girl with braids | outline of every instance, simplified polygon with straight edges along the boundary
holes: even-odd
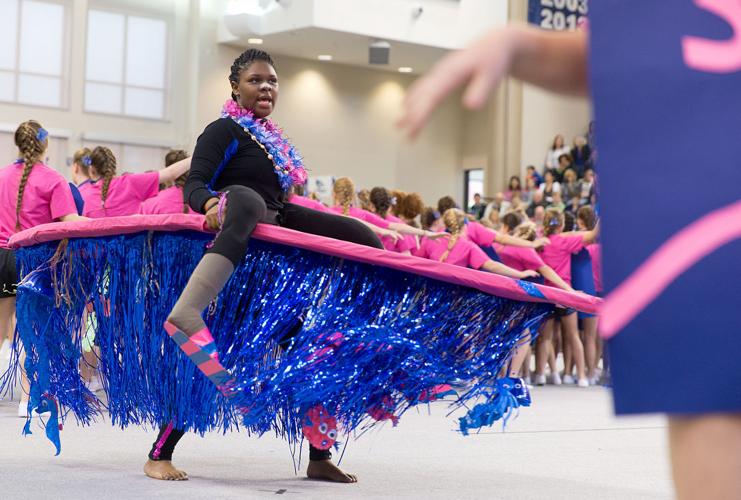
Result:
[[[176,178],[173,185],[161,190],[157,195],[142,202],[139,209],[139,214],[172,214],[181,213],[190,214],[195,213],[184,199],[183,187],[185,186],[189,172],[189,170]],[[168,167],[178,162],[188,158],[187,152],[180,150],[173,150],[168,152],[165,158],[165,165]]]
[[[550,244],[543,248],[541,255],[544,262],[554,269],[557,275],[570,286],[571,282],[571,256],[579,252],[588,245],[595,242],[598,234],[598,225],[591,231],[563,233],[565,223],[563,214],[556,209],[546,209],[544,220],[544,234],[550,240]],[[553,318],[546,321],[543,326],[536,345],[536,385],[542,385],[545,381],[545,365],[550,351],[555,319],[560,322],[565,344],[567,342],[577,369],[577,386],[582,387],[589,387],[589,382],[586,376],[584,348],[579,336],[577,313],[571,309],[556,308]],[[546,279],[545,284],[551,286],[559,286],[551,280]]]
[[[460,209],[450,208],[441,216],[448,233],[438,233],[448,236],[448,238],[439,240],[424,239],[418,256],[459,266],[468,267],[519,279],[523,279],[538,276],[537,272],[530,270],[519,271],[503,264],[491,260],[480,247],[473,243],[465,237],[466,216]]]
[[[14,233],[46,223],[79,219],[71,191],[67,182],[62,175],[42,162],[48,146],[48,132],[36,121],[30,120],[20,124],[14,135],[14,141],[19,151],[19,159],[0,170],[0,344],[11,341],[13,334],[13,319],[15,308],[15,290],[19,277],[16,269],[14,253],[8,246],[9,239]],[[26,416],[28,402],[22,398],[19,407],[19,416]],[[26,384],[22,385],[27,394]]]
[[[173,181],[188,171],[190,164],[190,158],[186,158],[160,171],[116,176],[117,166],[116,158],[108,147],[96,146],[89,154],[89,176],[91,181],[80,186],[80,190],[85,202],[83,214],[88,217],[95,218],[138,214],[140,205],[143,201],[155,197],[159,192],[159,183],[166,184]]]
[[[374,187],[369,193],[368,199],[369,211],[376,214],[381,218],[388,222],[402,224],[406,224],[403,220],[391,214],[390,210],[393,204],[390,196],[387,190],[382,187]],[[405,235],[402,239],[395,241],[387,237],[380,238],[384,246],[388,250],[408,255],[411,255],[411,251],[418,248],[418,241],[416,237],[411,235]]]
[[[394,222],[390,222],[368,211],[359,208],[355,206],[355,186],[352,180],[347,177],[343,177],[336,180],[333,187],[334,201],[334,206],[330,208],[335,213],[356,218],[380,228],[397,232],[406,235],[423,236],[433,239],[439,238],[443,235],[434,232],[421,230],[403,223]],[[385,234],[380,234],[380,236],[385,236]]]
[[[278,128],[268,117],[273,111],[279,96],[279,82],[271,56],[263,51],[251,49],[241,54],[233,63],[229,77],[231,96],[224,105],[220,118],[209,124],[198,139],[192,158],[190,174],[184,188],[185,199],[193,210],[205,214],[209,227],[219,231],[211,247],[199,262],[169,316],[165,328],[171,336],[184,336],[211,353],[212,359],[218,359],[218,353],[214,348],[214,338],[202,318],[202,312],[217,296],[245,255],[250,237],[258,222],[283,226],[295,230],[343,240],[382,249],[381,243],[372,231],[355,219],[310,209],[300,205],[286,202],[287,195],[293,185],[306,183],[306,173],[300,156]],[[174,449],[184,432],[165,422],[152,446],[144,471],[149,477],[166,480],[185,480],[187,475],[173,466],[171,461]],[[310,446],[310,460],[306,474],[314,479],[348,483],[357,481],[354,475],[345,473],[332,463],[331,452]],[[299,327],[301,311],[296,311],[296,320]]]

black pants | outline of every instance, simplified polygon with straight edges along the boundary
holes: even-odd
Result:
[[[209,252],[217,253],[230,259],[236,268],[241,262],[247,249],[249,238],[259,221],[274,224],[298,231],[347,241],[382,249],[383,247],[377,236],[368,228],[358,221],[347,217],[317,211],[298,205],[287,203],[281,211],[275,212],[268,210],[262,197],[256,191],[244,186],[229,186],[227,190],[226,216],[221,231]],[[150,460],[171,460],[175,447],[184,434],[182,430],[175,429],[171,424],[162,426],[149,454]],[[329,450],[319,450],[310,445],[310,460],[324,460],[332,458]],[[285,337],[280,344],[285,348],[290,337]]]
[[[16,288],[19,278],[16,267],[14,251],[6,248],[0,248],[0,298],[14,297],[16,294]]]
[[[209,252],[222,255],[231,260],[235,267],[241,262],[246,252],[250,236],[259,222],[275,224],[289,229],[350,242],[382,249],[383,247],[377,236],[367,227],[357,220],[342,216],[318,211],[298,205],[286,203],[281,211],[268,210],[263,199],[256,191],[244,186],[231,186],[225,189],[227,193],[226,214],[221,230]]]

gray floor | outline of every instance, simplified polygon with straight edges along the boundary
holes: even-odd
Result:
[[[545,387],[533,390],[534,407],[524,409],[503,434],[500,427],[466,438],[453,431],[454,419],[445,416],[445,405],[434,405],[431,413],[408,413],[396,428],[386,426],[350,443],[342,465],[361,477],[357,485],[328,484],[306,480],[294,474],[291,457],[286,444],[270,436],[257,439],[238,434],[185,437],[178,451],[176,463],[191,475],[188,482],[170,483],[147,479],[140,470],[153,435],[135,427],[122,431],[103,421],[85,429],[69,422],[62,434],[63,453],[57,458],[40,428],[24,439],[20,434],[23,421],[14,416],[18,405],[6,401],[0,402],[0,499],[115,498],[260,498],[281,495],[291,498],[426,498],[547,499],[616,499],[671,498],[671,487],[666,452],[665,421],[660,417],[613,418],[608,391],[602,388]]]

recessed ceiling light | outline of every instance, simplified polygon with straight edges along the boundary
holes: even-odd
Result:
[[[318,60],[323,61],[330,61],[334,58],[333,57],[332,55],[323,54],[318,56]]]
[[[401,73],[412,73],[413,69],[414,68],[408,67],[399,67],[398,70]]]
[[[248,41],[249,44],[252,44],[259,45],[263,44],[263,39],[259,38],[249,38]]]

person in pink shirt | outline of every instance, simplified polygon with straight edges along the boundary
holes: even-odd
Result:
[[[369,198],[369,207],[371,212],[391,223],[403,224],[408,225],[406,222],[390,213],[390,210],[393,204],[388,190],[382,187],[375,187],[370,191]],[[401,239],[394,241],[386,237],[381,237],[381,242],[387,250],[408,255],[411,255],[411,251],[418,248],[418,239],[415,235],[406,234]]]
[[[422,230],[402,223],[390,222],[368,211],[358,208],[354,206],[355,198],[355,187],[353,181],[345,176],[336,180],[333,187],[334,200],[335,204],[329,209],[341,215],[350,216],[359,219],[367,224],[371,224],[370,228],[380,236],[393,236],[397,239],[400,239],[398,233],[405,235],[424,236],[433,239],[439,238],[445,235]],[[380,232],[372,226],[396,233],[395,235]]]
[[[597,372],[597,364],[601,356],[601,343],[597,335],[598,327],[598,317],[595,315],[585,315],[582,319],[582,323],[584,334],[584,341],[587,375],[591,384],[596,385],[598,381]],[[592,262],[592,272],[595,288],[595,294],[600,295],[602,291],[601,270],[601,253],[599,243],[593,243],[586,246]],[[591,206],[583,206],[577,212],[576,222],[580,231],[588,231],[594,229],[597,223],[596,216]]]
[[[571,256],[579,252],[588,245],[595,242],[598,234],[598,226],[591,231],[581,232],[563,233],[564,225],[564,215],[556,209],[547,209],[544,216],[544,234],[552,242],[541,250],[541,256],[544,262],[554,269],[564,282],[571,285]],[[572,355],[577,369],[577,386],[582,387],[589,387],[589,382],[586,376],[584,348],[579,336],[577,313],[570,309],[557,308],[554,317],[560,321],[565,342],[570,346]],[[542,385],[545,380],[544,370],[553,335],[554,319],[552,318],[544,323],[536,348],[536,385]],[[546,280],[546,285],[555,286],[553,282]]]
[[[555,271],[543,261],[540,255],[532,248],[509,246],[494,243],[494,248],[503,264],[518,270],[533,270],[537,272],[560,288],[569,291],[574,291],[570,285],[561,279]],[[515,237],[533,241],[537,238],[536,226],[530,221],[523,222],[521,216],[514,212],[508,212],[502,219],[502,232],[511,233]],[[530,341],[524,341],[516,350],[510,363],[509,372],[510,377],[519,377],[522,368],[530,353]],[[555,356],[549,356],[548,360],[552,370],[556,372]]]
[[[103,146],[98,146],[92,150],[89,156],[90,160],[90,172],[91,182],[79,187],[81,193],[85,202],[83,215],[94,218],[129,215],[138,214],[141,202],[154,197],[159,193],[159,184],[172,182],[186,172],[190,166],[190,157],[182,160],[160,171],[116,176],[116,159],[111,150]]]
[[[184,200],[183,189],[188,176],[189,170],[184,173],[174,180],[174,184],[159,191],[157,195],[142,202],[139,209],[139,213],[144,215],[151,214],[174,214],[179,213],[192,214],[196,213],[189,207],[188,203]],[[165,156],[165,166],[168,167],[189,157],[184,150],[172,150]]]
[[[19,157],[16,161],[0,170],[0,348],[9,346],[13,338],[13,320],[15,308],[15,291],[19,278],[15,263],[14,253],[9,247],[9,239],[15,233],[46,223],[79,219],[70,187],[62,175],[55,170],[42,163],[48,144],[48,133],[38,122],[30,120],[20,124],[14,135],[14,141],[19,150]],[[19,406],[19,416],[27,416],[28,396],[22,396]],[[22,394],[28,394],[28,384],[22,371]]]
[[[441,216],[449,234],[449,238],[434,240],[427,238],[423,240],[418,256],[450,264],[494,273],[518,279],[522,279],[539,276],[537,272],[530,270],[520,271],[489,259],[480,247],[469,240],[464,236],[465,220],[465,214],[458,209],[450,209]]]

